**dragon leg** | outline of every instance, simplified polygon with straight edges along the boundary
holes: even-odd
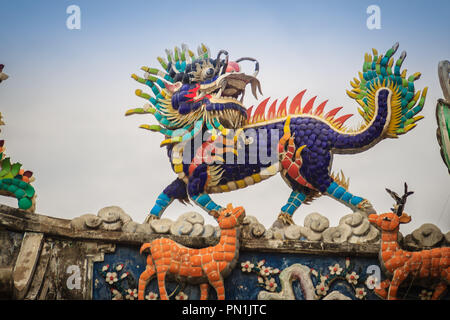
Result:
[[[158,197],[155,204],[151,210],[150,209],[150,213],[145,220],[144,223],[148,223],[152,220],[155,219],[159,219],[162,214],[165,210],[172,202],[175,199],[170,197],[165,193],[163,191]]]
[[[300,173],[300,169],[303,163],[301,155],[302,150],[307,146],[303,145],[296,150],[294,139],[289,127],[290,121],[290,117],[288,117],[284,127],[284,134],[281,138],[278,145],[278,150],[280,157],[280,162],[285,172],[284,175],[295,181],[295,183],[308,188],[314,189],[314,187],[304,179]],[[282,208],[277,220],[272,227],[282,227],[294,224],[292,217],[294,213],[306,199],[307,195],[304,193],[299,191],[293,190],[286,204]],[[292,187],[292,183],[288,183],[291,187]]]
[[[217,217],[218,212],[224,208],[217,204],[216,204],[205,191],[205,187],[211,178],[208,174],[208,165],[202,163],[195,168],[189,178],[187,189],[189,195],[192,200],[209,214],[215,217]]]
[[[148,223],[154,219],[159,219],[166,208],[171,204],[173,200],[177,199],[184,203],[188,201],[187,193],[186,188],[186,184],[180,179],[175,179],[170,185],[166,187],[163,191],[158,197],[155,204],[151,210],[150,213],[145,220],[144,223]]]
[[[191,196],[191,198],[194,202],[211,215],[217,218],[218,214],[223,208],[223,207],[215,203],[207,193],[202,193],[200,194],[195,196]]]
[[[305,200],[307,196],[304,193],[293,190],[291,193],[289,198],[286,204],[281,208],[281,212],[278,217],[277,221],[275,222],[274,227],[281,227],[286,225],[290,225],[294,224],[292,217],[294,213],[300,206]],[[276,222],[278,222],[282,225],[277,225],[279,224]]]
[[[326,190],[326,194],[336,200],[342,203],[354,211],[362,211],[368,214],[375,213],[374,209],[368,200],[358,196],[353,195],[347,190],[347,186],[343,186],[342,184],[338,184],[336,181],[332,181],[332,182]]]

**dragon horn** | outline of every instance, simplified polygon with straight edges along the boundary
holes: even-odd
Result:
[[[223,54],[225,54],[225,63],[223,68],[221,74],[225,73],[228,63],[228,52],[225,50],[220,50],[218,53],[216,60],[215,74],[218,75],[220,70],[221,65],[220,56]]]
[[[253,76],[254,77],[256,77],[259,72],[259,63],[256,59],[249,57],[243,57],[238,59],[234,62],[238,63],[242,61],[251,61],[255,62],[255,70]]]

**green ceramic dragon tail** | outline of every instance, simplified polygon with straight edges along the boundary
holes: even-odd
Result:
[[[438,73],[441,86],[442,90],[443,90],[444,98],[438,100],[436,108],[436,118],[438,125],[437,132],[437,136],[438,142],[440,146],[440,150],[442,158],[448,169],[450,174],[450,81],[449,77],[450,67],[450,61],[441,61],[438,66]]]
[[[30,183],[34,181],[33,173],[30,171],[25,171],[20,163],[11,163],[11,159],[5,156],[5,151],[4,140],[0,140],[0,195],[17,198],[19,208],[33,213],[35,209],[35,201],[36,195],[35,190]],[[0,125],[4,125],[1,113],[0,114]]]
[[[359,112],[367,125],[374,117],[374,109],[376,105],[372,92],[379,87],[386,87],[391,89],[393,95],[391,99],[390,118],[389,127],[385,134],[389,138],[396,138],[400,135],[404,134],[411,130],[416,126],[416,122],[424,117],[419,115],[424,105],[428,88],[426,87],[422,90],[415,91],[414,81],[418,80],[422,74],[417,72],[407,77],[407,69],[401,70],[401,67],[406,57],[406,53],[404,50],[395,63],[393,57],[399,46],[397,42],[392,48],[388,50],[384,56],[379,54],[376,49],[372,49],[373,55],[366,53],[363,65],[363,71],[359,73],[359,79],[355,78],[350,83],[353,88],[350,92],[347,89],[347,94],[360,105]]]

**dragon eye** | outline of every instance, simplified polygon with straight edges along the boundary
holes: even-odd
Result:
[[[203,70],[203,74],[205,79],[210,78],[214,75],[214,69],[212,68],[208,68]]]
[[[385,217],[381,220],[387,221],[391,221],[392,220],[387,217]]]

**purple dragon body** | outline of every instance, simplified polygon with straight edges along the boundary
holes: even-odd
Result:
[[[280,173],[292,191],[278,218],[277,224],[293,224],[292,215],[300,205],[322,195],[328,195],[351,208],[369,213],[375,212],[369,201],[349,193],[346,182],[331,173],[333,154],[356,153],[366,150],[385,138],[394,138],[411,130],[422,117],[416,115],[423,109],[427,88],[415,93],[414,82],[421,76],[418,72],[407,78],[405,73],[400,70],[406,55],[404,51],[394,65],[393,56],[398,47],[397,43],[382,56],[373,48],[373,56],[366,54],[362,72],[351,82],[352,90],[346,93],[360,105],[359,112],[364,120],[358,129],[345,128],[344,123],[351,115],[336,117],[340,107],[325,113],[324,109],[326,101],[314,107],[315,97],[303,104],[302,100],[305,90],[296,95],[288,106],[286,97],[278,106],[276,99],[266,111],[269,99],[262,101],[255,110],[244,108],[243,101],[246,87],[249,83],[255,98],[260,85],[256,77],[260,65],[255,59],[246,57],[233,62],[228,60],[228,52],[221,50],[215,60],[210,57],[209,49],[205,46],[198,47],[198,57],[184,45],[173,52],[166,50],[168,61],[158,58],[164,70],[143,67],[145,74],[144,79],[133,74],[133,78],[151,88],[155,97],[136,89],[136,94],[150,102],[142,108],[131,109],[125,115],[151,113],[156,117],[160,125],[141,125],[144,129],[160,132],[166,137],[161,146],[167,146],[168,154],[173,170],[178,176],[158,197],[148,219],[158,218],[175,198],[183,202],[190,199],[214,216],[223,209],[210,198],[209,194],[233,191],[259,182]],[[240,72],[240,64],[243,60],[255,62],[255,72],[251,76]]]

